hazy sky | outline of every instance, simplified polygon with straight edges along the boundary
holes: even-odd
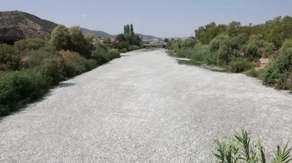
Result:
[[[0,11],[18,10],[30,13],[44,19],[68,26],[79,25],[86,28],[96,30],[101,30],[111,34],[123,33],[123,25],[132,23],[137,33],[149,34],[161,37],[184,37],[194,35],[194,30],[199,27],[213,21],[217,23],[227,23],[234,20],[239,21],[243,24],[254,23],[252,24],[262,23],[277,16],[292,15],[292,0],[0,0]]]

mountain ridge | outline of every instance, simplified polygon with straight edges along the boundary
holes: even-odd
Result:
[[[41,36],[48,40],[49,39],[50,39],[51,32],[58,24],[51,21],[47,20],[26,12],[16,10],[14,11],[0,11],[0,37],[15,37],[28,38]],[[90,30],[86,28],[81,28],[84,34],[88,33],[92,33],[96,35],[98,37],[107,37],[114,38],[118,35],[113,35],[103,31],[99,30]],[[154,36],[150,35],[138,34],[143,39],[161,39],[161,38]]]
[[[8,33],[10,37],[21,35],[22,35],[26,38],[41,36],[43,36],[47,39],[51,38],[50,37],[50,34],[53,28],[57,26],[57,24],[53,22],[48,20],[42,19],[32,14],[15,10],[17,11],[0,11],[0,23],[1,21],[0,28],[1,30],[7,32],[2,32],[1,35],[4,35]]]
[[[96,35],[94,36],[101,37],[107,37],[114,38],[119,34],[113,35],[108,33],[100,30],[91,30],[86,28],[82,28],[84,34],[91,33]],[[141,34],[137,33],[139,36],[145,39],[160,39],[162,38],[158,37],[150,35]]]

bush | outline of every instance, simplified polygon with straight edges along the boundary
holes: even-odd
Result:
[[[221,43],[226,41],[230,38],[229,37],[228,35],[220,35],[218,36],[212,40],[211,41],[209,44],[210,47],[212,51],[217,51],[219,48]]]
[[[19,67],[20,58],[17,54],[13,47],[5,44],[0,44],[0,70],[4,70],[2,71],[9,70],[17,70]]]
[[[256,61],[262,57],[262,55],[268,56],[274,53],[275,48],[273,44],[271,43],[269,43],[264,40],[263,40],[261,35],[252,35],[249,40],[247,44],[243,47],[244,51],[244,56],[248,58],[251,61]]]
[[[109,51],[108,55],[109,55],[111,60],[116,58],[120,58],[121,57],[119,52],[117,51]]]
[[[50,85],[56,85],[61,81],[64,79],[63,72],[64,65],[63,63],[63,59],[59,57],[51,57],[53,58],[48,58],[43,60],[41,67],[42,70],[47,81]]]
[[[248,58],[248,60],[252,61],[256,61],[260,59],[262,54],[258,51],[259,47],[257,45],[253,44],[249,44],[245,47],[245,51],[244,53],[246,58]]]
[[[129,51],[137,50],[141,48],[140,47],[136,45],[130,45],[129,47]]]
[[[196,51],[192,54],[191,58],[194,60],[200,61],[206,64],[212,65],[216,65],[217,63],[217,59],[218,59],[217,55],[213,52],[211,50],[209,46],[207,45],[203,45],[205,46],[195,46],[194,51]]]
[[[58,52],[54,51],[46,51],[42,49],[39,50],[27,51],[23,57],[21,61],[21,67],[24,69],[38,68],[43,70],[44,76],[46,77],[47,81],[51,85],[55,85],[59,83],[60,81],[64,79],[63,71],[64,65],[64,61],[60,54]]]
[[[181,46],[186,48],[190,48],[194,47],[197,43],[197,40],[194,38],[190,38],[183,40],[183,41]]]
[[[29,70],[20,71],[14,72],[4,72],[0,73],[0,116],[6,115],[10,113],[11,112],[15,111],[24,103],[26,103],[36,99],[42,95],[47,89],[48,91],[49,86],[45,79],[41,70],[31,69]]]
[[[21,40],[14,43],[14,47],[18,53],[22,53],[27,50],[37,50],[44,47],[50,47],[50,45],[45,40],[38,38],[28,38],[30,39]],[[51,48],[53,48],[52,45]]]
[[[125,53],[128,52],[128,49],[124,48],[120,50],[121,53]]]
[[[283,46],[279,49],[282,51],[286,51],[287,49],[292,48],[292,39],[290,39],[286,40],[283,44]]]
[[[113,59],[115,58],[119,58],[120,57],[120,53],[117,51],[110,51],[106,49],[107,50],[98,49],[94,51],[93,50],[92,57],[92,58],[96,60],[97,61],[99,65],[101,65],[108,62]]]
[[[280,51],[277,58],[269,64],[264,74],[263,82],[264,84],[273,86],[277,88],[286,89],[291,89],[292,87],[291,81],[292,63],[292,48],[288,48],[288,49],[283,48],[283,50],[280,50]]]
[[[97,61],[93,60],[89,60],[83,57],[82,57],[77,53],[69,51],[62,51],[60,52],[64,60],[64,76],[67,77],[73,77],[82,73],[85,72],[89,71],[97,67],[98,66]]]
[[[241,133],[237,133],[226,141],[221,141],[217,139],[215,141],[215,146],[214,153],[213,153],[216,161],[214,162],[227,163],[233,163],[237,162],[244,163],[264,163],[268,160],[264,151],[264,148],[261,144],[260,140],[251,140],[251,138],[247,131],[243,130]],[[274,158],[271,159],[273,163],[287,163],[291,162],[292,158],[290,154],[292,148],[288,148],[288,142],[287,144],[283,149],[279,146],[278,145],[276,150]]]
[[[233,72],[237,73],[241,72],[246,71],[252,68],[253,66],[250,62],[243,58],[237,58],[233,60],[229,63],[230,71]]]
[[[259,76],[259,72],[256,71],[255,68],[252,68],[251,70],[246,73],[246,75],[251,77],[258,78]]]
[[[43,60],[48,58],[55,57],[61,57],[57,51],[47,51],[43,49],[39,49],[41,50],[34,50],[26,51],[25,54],[23,54],[20,64],[20,66],[22,69],[33,68],[41,66],[43,62]]]
[[[115,48],[120,49],[120,50],[123,49],[128,49],[130,45],[129,42],[125,41],[120,41],[118,42],[113,44]]]

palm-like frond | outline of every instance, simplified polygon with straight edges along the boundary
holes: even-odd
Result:
[[[243,130],[242,130],[241,134],[237,133],[227,142],[222,141],[222,142],[217,139],[215,141],[216,146],[214,155],[217,159],[217,163],[266,163],[266,157],[265,155],[263,146],[261,144],[259,139],[256,141],[251,141],[251,139],[247,131]],[[291,150],[291,148],[288,148],[288,142],[287,144],[282,150],[280,146],[277,146],[277,150],[275,152],[275,157],[276,158],[272,159],[272,163],[292,163]]]
[[[266,163],[265,152],[264,154],[264,149],[261,144],[260,141],[260,140],[259,138],[256,142],[258,150],[258,152],[259,152],[257,156],[258,158],[259,163]]]
[[[283,151],[280,146],[277,146],[277,151],[275,153],[275,157],[272,161],[272,163],[290,163],[292,160],[291,155],[290,157],[291,148],[288,148],[288,142],[287,144],[284,148]]]

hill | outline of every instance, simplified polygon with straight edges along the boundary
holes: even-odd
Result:
[[[57,26],[57,24],[47,20],[45,20],[31,14],[19,11],[7,11],[3,12],[0,12],[0,32],[0,37],[6,35],[7,38],[9,34],[9,37],[13,37],[22,36],[26,38],[39,36],[43,36],[47,39],[51,38],[50,37],[50,34],[53,28]]]
[[[84,34],[89,33],[91,33],[98,37],[105,37],[114,38],[118,35],[112,35],[107,33],[103,31],[97,30],[91,30],[84,28],[82,28]],[[142,39],[153,39],[158,38],[156,39],[161,39],[161,38],[150,35],[138,34],[141,38],[142,36]]]
[[[98,37],[107,37],[111,38],[115,37],[115,35],[111,35],[103,31],[94,30],[90,30],[85,28],[82,28],[84,34],[91,33]]]
[[[141,38],[146,40],[157,39],[161,40],[163,39],[155,36],[150,35],[138,34]]]
[[[47,39],[51,38],[50,37],[51,32],[57,25],[56,23],[43,19],[40,18],[36,16],[25,12],[19,11],[5,11],[1,12],[0,10],[0,37],[22,37],[27,38],[39,36],[43,36]],[[112,35],[107,33],[103,31],[95,30],[91,30],[84,28],[82,28],[84,34],[88,33],[92,33],[99,37],[108,37],[113,38],[117,36],[118,35]],[[161,39],[159,38],[154,36],[141,34],[137,34],[144,39],[156,39],[154,38]]]

